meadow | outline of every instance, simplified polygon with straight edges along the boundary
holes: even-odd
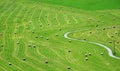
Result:
[[[80,42],[75,40],[66,39],[64,36],[66,32],[79,30],[76,32],[72,33],[68,35],[69,37],[81,40],[97,42],[107,46],[111,49],[114,55],[115,56],[120,57],[120,5],[120,1],[118,0],[109,0],[109,4],[107,0],[90,0],[92,1],[84,0],[30,0],[3,0],[5,1],[0,0],[0,71],[120,71],[120,59],[113,58],[109,56],[107,50],[104,48],[100,46],[89,43],[84,42]]]

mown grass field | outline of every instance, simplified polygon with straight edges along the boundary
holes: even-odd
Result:
[[[85,39],[89,41],[92,41],[100,43],[110,47],[113,52],[114,50],[114,42],[115,40],[116,55],[114,56],[120,57],[120,9],[119,0],[109,0],[109,5],[107,0],[102,1],[98,0],[97,1],[93,0],[91,2],[87,2],[87,0],[78,0],[74,1],[70,0],[62,0],[58,1],[52,0],[20,0],[22,1],[16,0],[3,0],[5,1],[0,0],[0,71],[120,71],[120,60],[113,58],[109,56],[107,50],[102,47],[88,43],[65,39],[64,34],[69,31],[76,30],[81,30],[77,32],[69,35],[69,36],[74,38],[81,39]],[[88,60],[86,61],[85,59],[87,56]],[[91,55],[88,54],[91,53]],[[103,55],[100,54],[103,53]],[[97,2],[98,4],[95,3]]]

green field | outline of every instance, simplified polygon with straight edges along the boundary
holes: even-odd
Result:
[[[67,35],[70,37],[75,39],[88,41],[100,43],[109,47],[113,52],[114,56],[120,57],[120,0],[86,0],[4,0],[0,0],[0,71],[120,71],[120,59],[113,58],[109,56],[107,50],[104,48],[100,46],[93,44],[90,43],[67,39],[64,36],[65,33],[73,31],[78,31]]]

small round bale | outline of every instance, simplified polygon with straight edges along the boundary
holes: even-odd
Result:
[[[59,32],[60,31],[63,29],[59,28]]]
[[[88,58],[86,56],[85,60],[88,61]]]
[[[24,61],[27,59],[25,58],[21,59]]]
[[[45,63],[48,64],[48,61],[46,59]]]
[[[33,45],[34,48],[36,48],[36,45]]]
[[[68,67],[66,68],[70,70],[71,68],[72,67]]]
[[[99,53],[102,55],[103,55],[103,53]]]
[[[20,42],[17,42],[17,44],[20,44]]]
[[[33,30],[32,33],[35,33]]]
[[[114,36],[111,36],[112,39]]]
[[[104,31],[106,28],[103,28]]]
[[[90,56],[93,54],[89,53],[89,57]]]
[[[7,64],[12,65],[12,63],[10,62]]]
[[[47,40],[49,40],[48,36],[46,39]]]
[[[92,32],[89,33],[92,34]]]
[[[85,54],[85,58],[86,57],[89,55]]]
[[[31,47],[31,44],[28,44],[28,47]]]
[[[57,36],[58,36],[58,34],[54,34]]]
[[[43,38],[43,36],[40,36],[40,38]]]
[[[73,41],[69,40],[70,43]]]
[[[38,36],[35,36],[35,38],[38,38]]]
[[[18,34],[16,32],[13,34]]]
[[[3,43],[2,45],[1,43],[1,47],[4,47]]]
[[[42,27],[42,25],[39,26]]]
[[[113,28],[116,28],[114,25]]]
[[[72,50],[68,50],[69,54],[71,51]]]
[[[109,43],[112,43],[112,41],[109,41]]]

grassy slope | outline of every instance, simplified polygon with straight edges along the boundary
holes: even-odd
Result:
[[[86,9],[89,10],[87,9],[91,10],[95,10],[102,9],[100,10],[107,9],[115,9],[120,8],[120,0],[73,0],[75,1],[71,0],[33,0],[36,1],[43,2],[51,4],[50,3],[52,4],[61,5],[65,6],[78,8],[82,9]]]
[[[119,36],[120,38],[119,32],[120,28],[119,30],[120,27],[119,26],[115,26],[118,28],[114,28],[109,26],[109,27],[104,30],[103,31],[104,27],[97,29],[99,28],[94,29],[84,30],[82,30],[78,32],[70,34],[70,38],[71,37],[79,39],[83,39],[81,40],[86,39],[88,41],[92,41],[96,42],[101,43],[110,47],[114,53],[114,48],[115,46],[116,56],[120,57],[120,40]],[[91,31],[91,35],[90,33]]]
[[[2,1],[0,4],[0,28],[1,26],[0,31],[3,35],[0,36],[0,45],[4,44],[4,47],[0,47],[0,71],[16,71],[14,70],[21,71],[68,71],[66,67],[72,67],[71,71],[81,71],[79,70],[86,71],[115,71],[119,71],[120,61],[112,58],[108,56],[106,51],[105,49],[98,46],[80,42],[74,41],[70,42],[69,44],[68,40],[63,37],[64,33],[71,30],[80,29],[91,28],[95,28],[95,27],[98,23],[100,27],[108,26],[119,25],[118,15],[120,10],[115,10],[87,11],[76,9],[63,7],[59,9],[61,7],[52,5],[31,1],[33,2],[24,1],[24,3],[17,1],[17,2],[6,0],[7,1]],[[92,52],[92,56],[88,56],[89,60],[87,61],[84,60],[85,56],[84,55]],[[114,17],[118,19],[117,20],[111,22],[111,21]],[[101,52],[105,52],[103,56],[100,55]],[[50,62],[47,64],[45,64],[45,60],[46,61]],[[11,64],[13,65],[8,65],[9,62],[13,63]],[[23,58],[26,58],[26,61],[23,61]],[[104,14],[104,16],[100,17],[99,16],[101,15]],[[49,40],[45,40],[48,36]],[[30,43],[31,47],[27,47]],[[71,50],[71,53],[68,52],[68,50]],[[94,20],[89,20],[89,18],[91,18]],[[18,41],[21,44],[17,44]],[[35,44],[36,48],[33,47]],[[36,33],[31,33],[34,31]],[[61,27],[61,31],[59,30]],[[17,33],[16,35],[13,33]],[[54,35],[58,34],[58,36]],[[101,22],[104,21],[104,23]],[[40,37],[43,36],[43,38]],[[99,22],[96,21],[101,21]],[[39,37],[37,38],[34,37]]]

